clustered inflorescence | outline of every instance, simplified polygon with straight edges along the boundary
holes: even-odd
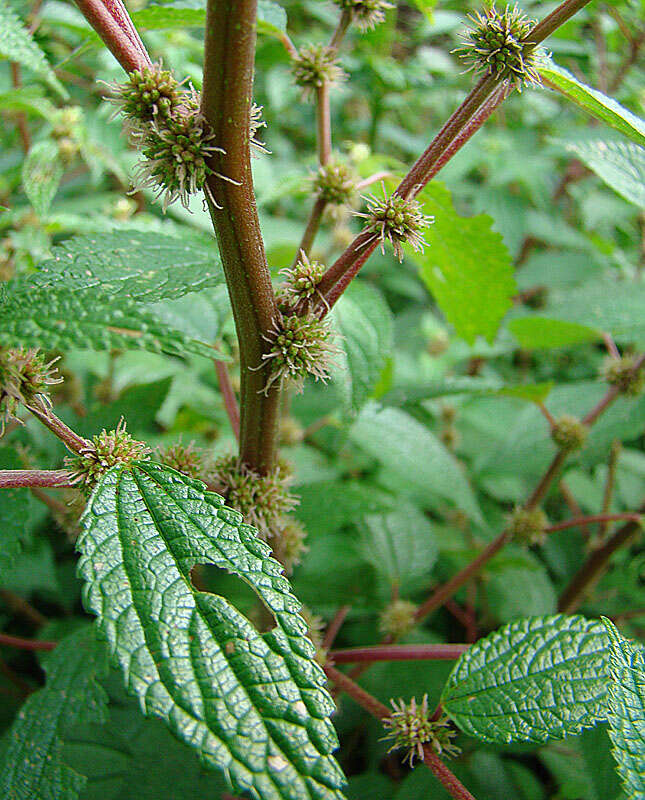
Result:
[[[289,308],[294,308],[300,304],[308,308],[317,297],[324,299],[318,287],[327,267],[322,263],[315,260],[311,261],[305,252],[301,250],[299,259],[293,267],[283,269],[279,272],[285,279],[279,288],[277,297],[280,308],[288,312]]]
[[[540,508],[527,509],[517,506],[510,515],[508,521],[507,528],[510,538],[517,543],[530,546],[543,544],[546,538],[547,529],[549,522],[547,516]]]
[[[381,632],[387,636],[397,639],[408,633],[414,626],[416,621],[415,617],[416,605],[412,602],[401,599],[395,599],[387,606],[383,610],[380,615],[379,624]]]
[[[552,428],[551,433],[552,439],[559,449],[568,453],[581,449],[584,445],[589,431],[588,426],[572,415],[564,414],[558,418]]]
[[[386,240],[390,242],[394,250],[395,255],[401,262],[404,254],[402,245],[406,242],[416,251],[423,251],[426,244],[421,230],[434,222],[434,217],[424,215],[420,203],[413,199],[406,198],[396,194],[388,196],[383,186],[384,197],[380,198],[372,195],[364,198],[367,203],[367,211],[356,215],[367,220],[366,229],[374,234],[370,241],[377,238],[381,244],[381,251],[384,252]]]
[[[611,385],[617,387],[620,392],[629,396],[638,396],[642,391],[645,384],[645,369],[642,367],[636,370],[636,357],[630,354],[619,357],[610,357],[605,363],[603,367],[603,378]]]
[[[397,702],[391,700],[393,711],[390,716],[383,719],[383,726],[390,730],[384,738],[394,740],[389,752],[398,749],[406,749],[406,759],[411,767],[416,759],[423,760],[424,756],[424,746],[430,746],[438,755],[446,757],[456,757],[460,751],[452,742],[457,733],[450,726],[449,720],[445,717],[435,720],[430,718],[427,695],[424,695],[421,705],[417,705],[415,697],[407,704],[401,699]]]
[[[52,406],[49,394],[49,387],[61,383],[63,379],[58,374],[54,364],[58,359],[48,360],[40,350],[19,347],[10,349],[0,348],[0,436],[4,431],[5,424],[11,419],[15,419],[19,405],[45,412]]]
[[[355,192],[356,178],[350,167],[345,163],[338,161],[330,161],[329,163],[321,166],[314,177],[313,182],[313,188],[316,196],[328,204],[338,206],[349,204]]]
[[[66,466],[73,473],[73,478],[85,492],[89,493],[108,470],[117,465],[127,467],[138,461],[147,460],[151,452],[149,448],[142,442],[135,440],[126,430],[125,420],[121,419],[115,430],[109,431],[104,430],[89,442],[87,447],[74,456],[66,458]]]
[[[161,463],[190,477],[196,479],[203,479],[205,472],[205,466],[202,452],[195,446],[194,442],[190,442],[187,446],[179,442],[158,451],[158,458]]]
[[[345,74],[337,61],[337,49],[320,44],[314,44],[300,49],[299,53],[293,57],[292,70],[296,84],[301,87],[304,99],[308,99],[314,95],[317,89],[321,88],[324,84],[334,85],[344,80]]]
[[[477,12],[475,16],[470,16],[475,26],[463,35],[463,44],[454,51],[463,59],[476,74],[488,75],[513,82],[519,91],[524,84],[540,84],[540,77],[538,69],[539,56],[533,44],[527,40],[534,23],[515,6],[507,6],[503,12],[498,12],[494,5],[482,12]]]
[[[112,99],[125,119],[125,129],[131,141],[142,151],[143,159],[137,167],[137,188],[151,188],[162,201],[164,209],[178,199],[187,209],[191,195],[203,190],[213,205],[218,207],[208,184],[209,175],[232,182],[229,178],[213,170],[210,161],[217,154],[225,154],[216,144],[214,134],[200,110],[198,95],[192,87],[183,89],[170,72],[156,64],[130,73],[124,83],[111,86]],[[255,138],[258,128],[262,126],[259,107],[253,105],[250,111],[249,137],[251,145],[265,152],[264,146]]]
[[[265,337],[269,347],[262,357],[267,370],[268,376],[264,389],[266,394],[275,382],[281,387],[288,381],[292,381],[298,391],[302,391],[305,378],[310,375],[317,380],[327,381],[334,357],[339,352],[333,341],[333,331],[326,318],[321,320],[311,311],[302,316],[294,314],[280,314],[274,321],[273,327]]]
[[[393,8],[393,4],[384,0],[334,0],[339,7],[344,11],[350,11],[355,22],[361,30],[369,30],[384,21],[386,10]]]

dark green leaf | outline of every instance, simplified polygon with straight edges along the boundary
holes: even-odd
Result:
[[[46,214],[56,193],[63,174],[63,168],[57,144],[51,140],[44,140],[32,146],[23,164],[22,175],[23,186],[26,194],[38,215]]]
[[[0,580],[5,579],[7,572],[20,550],[20,542],[24,538],[28,524],[30,507],[28,489],[3,489],[0,499]],[[20,459],[17,452],[13,448],[3,447],[0,450],[0,469],[24,469],[24,464]]]

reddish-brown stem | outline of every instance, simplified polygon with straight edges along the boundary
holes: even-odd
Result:
[[[326,303],[320,303],[320,314],[325,314],[333,305],[373,252],[378,245],[378,238],[370,231],[362,231],[353,241],[338,259],[326,271],[318,286],[319,290],[325,297]]]
[[[599,523],[606,523],[614,521],[628,521],[638,522],[642,520],[641,514],[625,512],[625,513],[590,515],[571,519],[549,526],[544,530],[548,533],[551,533],[575,527],[579,527],[590,524]]]
[[[352,14],[350,10],[344,10],[341,15],[338,26],[335,30],[329,45],[329,48],[338,49],[342,40],[344,37],[352,21]]]
[[[347,663],[418,660],[455,660],[468,650],[469,644],[435,644],[433,645],[379,645],[371,647],[363,647],[332,651],[330,655],[334,663]]]
[[[441,586],[423,603],[417,609],[414,616],[418,622],[435,610],[441,607],[448,598],[452,597],[459,588],[471,578],[478,574],[483,566],[497,553],[505,546],[509,533],[505,530],[485,548],[481,552],[474,560],[447,582]]]
[[[424,749],[424,763],[429,768],[451,796],[456,800],[477,800],[457,778],[441,760],[435,751],[429,746],[425,744]]]
[[[240,432],[240,419],[239,408],[226,363],[218,360],[214,360],[217,376],[225,407],[234,435],[239,442]]]
[[[597,404],[582,420],[588,426],[592,425],[606,409],[617,397],[620,393],[620,389],[616,386],[610,386],[606,393]],[[634,362],[630,371],[630,375],[636,377],[645,364],[645,354],[641,354]]]
[[[26,488],[35,487],[58,488],[65,488],[74,486],[76,482],[73,478],[72,473],[66,470],[0,470],[0,489],[9,488]]]
[[[608,463],[608,467],[603,496],[603,501],[601,513],[608,515],[611,505],[614,488],[617,463],[621,448],[621,444],[619,440],[613,440]],[[603,541],[607,528],[606,522],[603,522],[598,529],[598,541]]]
[[[524,506],[526,510],[532,510],[540,504],[546,495],[553,481],[559,473],[567,458],[567,453],[559,449],[536,487],[526,502]]]
[[[124,5],[118,0],[85,0],[75,0],[79,9],[126,72],[130,72],[142,69],[151,64],[150,58],[134,26]]]
[[[78,453],[86,449],[91,445],[88,441],[81,437],[73,431],[50,410],[46,411],[33,406],[28,406],[27,409],[35,416],[68,447],[71,451]]]
[[[318,152],[318,157],[320,165],[324,166],[330,161],[332,149],[331,116],[330,107],[330,89],[328,81],[324,81],[322,86],[318,87],[316,93],[317,138]]]
[[[570,511],[575,517],[583,517],[584,515],[582,510],[565,481],[560,481],[558,488]],[[590,540],[590,532],[588,527],[584,524],[580,526],[586,541]]]
[[[0,589],[0,597],[9,609],[15,613],[20,615],[30,622],[37,628],[41,627],[47,623],[47,618],[23,598],[11,591],[6,589]]]
[[[565,613],[572,613],[576,611],[585,597],[595,585],[604,573],[614,553],[631,542],[641,529],[640,521],[629,521],[624,525],[605,542],[602,547],[595,550],[584,563],[561,595],[558,606],[559,610]],[[640,508],[640,512],[645,512],[645,505]]]
[[[0,645],[26,650],[37,651],[52,651],[58,643],[51,641],[26,639],[26,638],[0,633]]]
[[[294,58],[297,57],[298,53],[297,49],[286,31],[280,33],[279,39],[284,46],[290,58]]]
[[[16,113],[16,121],[22,145],[23,152],[26,154],[30,150],[31,144],[31,138],[25,113],[21,111]],[[20,65],[11,61],[10,66],[12,84],[14,88],[20,88],[22,84]]]
[[[326,205],[326,203],[322,198],[318,197],[313,206],[300,244],[291,267],[294,268],[301,257],[301,252],[308,256],[310,253],[314,240],[319,228]]]
[[[543,402],[537,401],[536,405],[537,405],[539,409],[549,424],[550,428],[554,428],[556,424],[556,421],[547,408]]]
[[[558,28],[566,22],[592,0],[566,0],[562,4],[535,26],[527,36],[525,41],[529,42],[534,45],[539,44]]]
[[[343,605],[336,613],[330,623],[326,630],[322,645],[324,649],[329,650],[332,646],[350,610],[351,606],[347,605]]]
[[[606,332],[602,334],[603,341],[608,352],[611,357],[615,358],[620,358],[620,353],[613,339],[610,334]]]

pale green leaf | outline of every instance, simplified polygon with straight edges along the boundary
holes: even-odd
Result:
[[[413,0],[414,5],[424,14],[432,21],[433,17],[433,11],[437,4],[437,0]]]
[[[8,734],[8,745],[0,762],[0,796],[5,800],[76,800],[85,783],[85,778],[65,765],[61,759],[62,743],[61,738],[80,724],[105,721],[107,695],[95,680],[105,672],[105,647],[97,642],[91,629],[84,628],[61,641],[47,658],[44,665],[48,677],[45,687],[30,696],[21,709]]]
[[[601,340],[602,331],[578,323],[555,319],[550,319],[540,315],[526,317],[521,317],[510,320],[508,324],[508,328],[523,348],[528,349],[554,348],[568,346]]]
[[[334,319],[340,334],[339,345],[343,352],[345,364],[337,374],[350,408],[354,411],[359,411],[372,392],[380,377],[387,360],[392,351],[393,339],[392,315],[384,299],[376,288],[363,282],[354,282],[346,291],[334,310]]]
[[[484,741],[502,743],[523,741],[539,743],[574,735],[606,718],[606,699],[609,674],[607,636],[602,623],[575,616],[556,615],[529,618],[512,622],[474,644],[456,663],[444,689],[441,701],[443,708],[461,730]]]
[[[645,121],[640,118],[611,98],[577,80],[574,75],[561,67],[550,59],[546,59],[540,69],[540,73],[547,84],[564,95],[588,113],[625,135],[637,144],[645,147]]]
[[[324,687],[325,675],[313,659],[315,649],[306,636],[306,625],[298,615],[299,605],[282,573],[282,566],[270,557],[270,547],[257,538],[255,529],[243,523],[241,515],[225,507],[220,496],[206,492],[203,485],[160,465],[142,462],[126,470],[112,469],[97,487],[82,518],[83,530],[78,541],[86,607],[97,614],[100,631],[108,642],[113,659],[121,667],[128,690],[139,697],[145,714],[162,718],[173,732],[197,752],[204,763],[223,772],[235,792],[249,792],[263,800],[340,800],[343,775],[331,754],[338,742],[329,717],[335,707]],[[262,636],[225,598],[196,590],[190,581],[194,564],[209,562],[248,582],[274,616],[277,627]]]
[[[57,144],[52,140],[44,140],[33,145],[23,163],[22,174],[23,189],[38,215],[44,215],[48,211],[64,172]]]
[[[454,326],[457,333],[471,343],[480,335],[490,341],[494,339],[502,319],[513,303],[511,299],[517,290],[513,274],[512,260],[500,234],[491,229],[494,220],[487,215],[465,218],[456,214],[449,191],[441,183],[433,182],[417,195],[426,213],[435,217],[435,223],[427,229],[425,237],[428,244],[423,253],[414,253],[409,250],[409,255],[419,265],[421,277],[449,322]]]
[[[23,24],[7,0],[0,0],[0,55],[31,70],[37,75],[42,78],[63,97],[67,97],[67,93],[56,77],[43,52],[33,39],[32,35]]]
[[[643,648],[623,638],[610,620],[603,618],[611,644],[611,682],[609,692],[609,704],[608,718],[610,726],[610,736],[614,746],[613,751],[626,792],[630,800],[641,800],[645,795],[645,654]]]
[[[158,233],[128,230],[111,233],[73,237],[54,249],[52,259],[39,265],[37,274],[30,276],[34,287],[64,287],[69,290],[99,291],[111,297],[124,297],[146,303],[175,298],[224,283],[224,277],[218,252],[214,244],[194,237],[184,239]]]
[[[602,136],[588,136],[580,141],[567,142],[566,149],[582,162],[620,195],[641,208],[645,208],[645,148],[630,142],[612,140]]]
[[[29,519],[30,506],[28,489],[17,488],[19,489],[3,489],[0,498],[0,580],[4,580],[17,555],[20,551],[20,542],[24,538]],[[3,446],[0,450],[0,469],[23,469],[24,465],[15,449]]]
[[[463,471],[454,457],[428,428],[400,409],[379,407],[376,403],[369,403],[363,409],[349,433],[354,443],[399,476],[402,482],[420,497],[429,492],[452,502],[474,519],[481,520],[481,513],[471,487]]]

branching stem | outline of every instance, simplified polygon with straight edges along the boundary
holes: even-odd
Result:
[[[458,658],[470,647],[466,644],[434,644],[432,645],[381,645],[370,647],[363,647],[332,651],[329,656],[336,664],[345,663],[421,660],[454,660]]]
[[[38,651],[52,651],[58,643],[51,641],[26,639],[26,638],[0,633],[0,645],[12,647],[23,650]]]
[[[69,471],[63,470],[0,470],[0,489],[9,488],[27,488],[34,487],[57,488],[67,488],[76,485],[72,475]]]

